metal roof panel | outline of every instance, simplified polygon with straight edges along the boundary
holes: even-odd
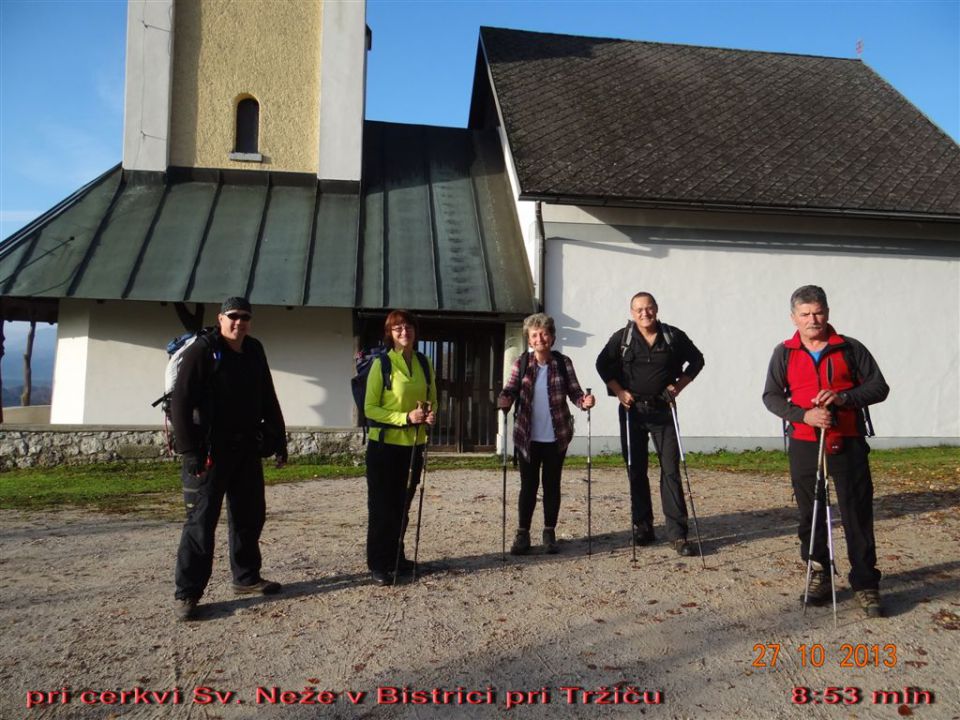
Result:
[[[113,298],[122,296],[149,232],[166,187],[160,184],[139,184],[134,186],[125,187],[114,206],[92,253],[71,293],[73,297],[94,298]]]
[[[533,293],[533,280],[519,228],[512,192],[505,178],[504,160],[496,135],[476,133],[473,138],[476,149],[471,170],[476,200],[477,218],[483,245],[487,276],[491,294],[491,307],[498,312],[517,312],[528,314],[537,311]]]
[[[216,196],[217,184],[208,182],[185,182],[170,184],[150,236],[144,249],[139,264],[130,280],[127,298],[141,300],[184,300],[187,296],[189,284]]]
[[[250,292],[250,302],[266,305],[301,305],[307,270],[314,207],[318,193],[315,187],[291,186],[276,186],[271,189],[270,203],[265,221]]]
[[[356,297],[359,197],[353,194],[324,193],[320,196],[316,219],[316,237],[314,245],[308,291],[305,304],[312,306],[333,307],[354,307]]]
[[[436,309],[440,307],[434,261],[434,242],[430,179],[427,174],[424,142],[419,127],[396,125],[387,127],[386,133],[390,144],[384,159],[390,172],[385,178],[385,223],[386,245],[385,280],[387,289],[385,303],[389,307],[399,307],[417,309]]]
[[[524,315],[534,308],[532,284],[497,137],[489,132],[367,122],[365,135],[362,243],[361,247],[361,195],[348,185],[321,186],[314,176],[264,172],[171,168],[165,174],[124,171],[118,166],[78,191],[0,245],[0,291],[5,295],[206,302],[218,303],[228,295],[248,293],[254,304],[328,307],[401,308]]]
[[[382,134],[379,129],[379,125],[368,123],[364,138],[362,241],[361,254],[359,260],[360,285],[357,302],[360,307],[371,308],[379,308],[384,304],[385,236],[383,172],[384,167]]]
[[[18,266],[9,271],[14,274],[3,289],[4,294],[17,296],[60,297],[67,295],[70,286],[93,239],[119,188],[121,175],[119,170],[104,177],[104,181],[93,187],[73,204],[37,230],[40,234],[33,243],[29,255],[22,255]],[[7,258],[4,257],[0,276],[7,275]]]
[[[531,278],[497,136],[489,131],[367,122],[364,143],[364,223],[359,306],[366,308],[401,307],[410,309],[513,314],[526,314],[535,310]]]
[[[472,144],[463,143],[458,136],[438,132],[433,135],[428,149],[429,171],[433,190],[431,194],[437,241],[437,275],[440,286],[440,295],[444,309],[466,311],[493,311],[477,214],[477,205],[470,170],[473,148]]]
[[[204,245],[200,255],[194,281],[187,299],[192,302],[220,302],[226,297],[246,294],[262,220],[269,194],[267,185],[236,185],[224,184],[221,188]]]

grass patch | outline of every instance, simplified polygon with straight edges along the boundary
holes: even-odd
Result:
[[[178,500],[181,488],[178,462],[128,463],[117,462],[12,470],[0,473],[0,509],[20,509],[47,510],[66,506],[85,507],[110,512],[126,512]],[[264,467],[265,482],[269,485],[326,478],[363,476],[365,468],[349,459],[311,459],[290,464],[279,469],[267,462]]]
[[[0,509],[48,510],[67,506],[84,507],[105,511],[125,512],[178,501],[180,489],[178,464],[169,462],[107,463],[0,471]],[[880,481],[897,481],[908,489],[921,490],[960,487],[960,447],[938,447],[871,451],[872,474]],[[745,452],[688,453],[688,468],[747,474],[788,475],[787,459],[782,451],[755,451]],[[266,462],[264,472],[267,485],[325,478],[363,477],[365,469],[360,459],[345,456],[330,458],[317,457],[301,458],[279,470]],[[500,470],[501,456],[490,455],[485,457],[430,456],[428,463],[430,470]],[[598,455],[591,459],[595,468],[624,468],[620,455]],[[586,468],[586,457],[569,457],[566,468]],[[651,454],[651,467],[656,467],[656,456]]]

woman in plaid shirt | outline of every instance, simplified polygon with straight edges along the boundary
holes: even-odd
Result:
[[[572,362],[568,357],[552,350],[556,335],[554,319],[546,314],[538,313],[525,318],[523,326],[524,339],[531,351],[520,356],[514,364],[508,381],[499,397],[499,407],[506,411],[517,401],[514,431],[514,444],[517,452],[521,478],[517,532],[510,553],[519,556],[530,550],[530,529],[542,472],[544,517],[543,543],[547,553],[558,553],[555,530],[560,506],[560,481],[566,450],[573,436],[573,420],[566,402],[567,397],[584,411],[595,405],[595,396],[585,394],[578,383]]]

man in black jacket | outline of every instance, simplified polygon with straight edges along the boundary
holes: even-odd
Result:
[[[261,456],[276,454],[279,463],[287,461],[285,426],[262,343],[248,335],[253,311],[246,298],[230,297],[222,305],[216,330],[200,336],[184,351],[172,396],[171,415],[178,452],[182,454],[182,477],[186,515],[177,557],[175,576],[176,615],[181,620],[195,619],[197,604],[204,591],[212,571],[215,531],[225,495],[228,503],[229,541],[234,590],[239,594],[272,594],[280,591],[280,584],[262,579],[259,539],[265,520],[264,483]]]
[[[648,474],[648,437],[652,436],[660,461],[660,492],[667,534],[675,550],[682,556],[692,556],[695,550],[687,540],[687,514],[680,477],[679,445],[666,395],[673,399],[694,379],[704,366],[703,355],[682,330],[660,323],[657,319],[658,306],[651,293],[639,292],[631,300],[631,323],[614,333],[597,358],[596,367],[610,394],[618,397],[622,453],[630,468],[630,492],[634,541],[641,546],[655,541],[652,506]],[[629,415],[630,459],[627,453],[627,419]]]

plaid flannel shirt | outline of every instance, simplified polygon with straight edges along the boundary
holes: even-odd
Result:
[[[556,357],[552,355],[547,367],[547,383],[550,412],[558,449],[561,453],[565,452],[574,434],[573,420],[566,401],[567,396],[577,407],[581,407],[585,395],[578,382],[572,362],[568,357],[561,355],[562,360],[566,365],[569,384],[565,387],[563,376],[559,370]],[[538,369],[538,364],[534,355],[530,353],[524,378],[519,377],[521,356],[514,363],[508,380],[499,397],[508,399],[513,403],[520,402],[516,409],[514,432],[515,449],[528,459],[530,455],[533,397],[534,388]]]

